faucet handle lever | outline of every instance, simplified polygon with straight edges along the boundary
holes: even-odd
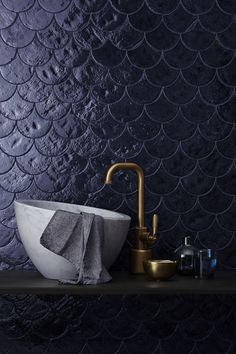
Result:
[[[153,215],[152,224],[152,228],[153,228],[152,232],[153,236],[157,235],[158,221],[158,215],[156,214]]]
[[[145,243],[146,242],[148,246],[150,246],[154,243],[156,242],[157,238],[158,219],[158,215],[156,214],[153,215],[152,224],[152,230],[150,233],[145,227],[142,229],[138,228],[139,232],[139,240]]]
[[[158,215],[156,214],[153,215],[152,224],[152,232],[148,233],[147,236],[147,241],[150,247],[153,243],[155,243],[157,239],[158,218]]]

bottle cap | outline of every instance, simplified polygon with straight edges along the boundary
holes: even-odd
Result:
[[[185,236],[184,239],[184,244],[187,245],[191,245],[191,237],[189,236]]]

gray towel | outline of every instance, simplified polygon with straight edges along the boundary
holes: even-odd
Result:
[[[104,283],[110,281],[111,277],[103,265],[102,260],[104,237],[103,218],[97,215],[86,213],[74,213],[62,210],[57,210],[46,227],[40,239],[40,243],[49,250],[67,259],[75,266],[78,277],[76,280],[66,279],[60,279],[61,283],[80,284],[95,284]]]

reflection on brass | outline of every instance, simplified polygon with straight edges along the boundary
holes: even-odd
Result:
[[[144,267],[143,264],[145,263],[143,262],[151,259],[151,249],[141,250],[143,249],[137,249],[131,248],[130,255],[130,262],[131,272],[137,274],[143,274],[144,272]]]
[[[176,272],[176,267],[177,263],[176,261],[166,260],[147,260],[143,262],[145,272],[152,278],[156,280],[166,280],[173,276]]]
[[[153,216],[153,224],[152,222],[153,226],[153,235],[156,235],[157,234],[158,222],[158,216],[159,215],[155,214]]]
[[[129,169],[135,171],[138,177],[138,208],[137,212],[138,218],[138,224],[136,228],[136,234],[134,247],[131,251],[131,265],[130,269],[132,273],[139,274],[144,274],[143,261],[151,258],[151,252],[149,248],[156,240],[157,236],[158,217],[154,213],[153,220],[153,228],[152,233],[148,232],[148,231],[145,225],[144,208],[144,174],[142,168],[137,164],[129,162],[122,162],[120,163],[116,163],[111,166],[106,173],[105,184],[111,184],[113,175],[116,171],[121,170],[125,170]],[[145,253],[145,258],[143,257]]]

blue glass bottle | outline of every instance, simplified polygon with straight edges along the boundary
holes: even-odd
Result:
[[[177,270],[179,274],[186,275],[195,275],[196,269],[196,259],[197,249],[192,245],[191,244],[191,236],[186,236],[188,237],[184,237],[184,241],[181,246],[176,249],[175,252],[175,258],[177,262]]]

